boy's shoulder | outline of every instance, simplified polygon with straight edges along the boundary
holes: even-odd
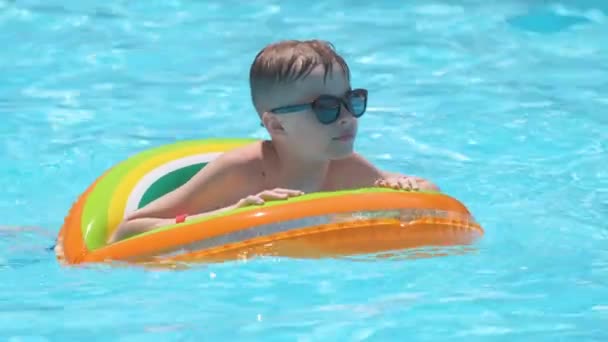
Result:
[[[190,191],[198,191],[203,188],[210,189],[213,184],[214,191],[224,191],[228,188],[235,190],[231,192],[239,199],[229,197],[228,201],[238,200],[247,193],[256,192],[262,183],[263,185],[263,165],[261,157],[261,146],[259,142],[254,143],[243,146],[224,152],[202,169],[192,180],[188,185]]]
[[[259,166],[263,158],[261,142],[255,142],[228,151],[220,155],[212,164],[221,169],[232,168],[236,170],[247,171],[243,169]]]

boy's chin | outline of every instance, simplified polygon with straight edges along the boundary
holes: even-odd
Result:
[[[331,160],[339,160],[347,158],[351,156],[354,152],[354,150],[352,149],[345,149],[341,151],[332,151],[334,152],[330,153],[329,158]]]

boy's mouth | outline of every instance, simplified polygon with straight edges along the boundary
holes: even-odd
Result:
[[[349,141],[354,139],[354,133],[344,133],[339,136],[332,138],[332,140],[343,141]]]

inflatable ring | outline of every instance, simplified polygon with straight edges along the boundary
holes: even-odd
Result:
[[[441,193],[402,191],[384,188],[368,188],[344,191],[313,193],[283,201],[268,202],[263,205],[236,209],[219,214],[163,227],[110,244],[105,241],[128,214],[183,184],[208,163],[226,151],[254,142],[250,139],[188,140],[162,146],[140,152],[109,169],[90,185],[72,206],[58,235],[55,249],[57,257],[62,263],[73,264],[114,261],[139,262],[215,262],[264,255],[309,258],[367,254],[418,247],[468,244],[483,234],[483,229],[474,219],[465,206],[456,199]]]

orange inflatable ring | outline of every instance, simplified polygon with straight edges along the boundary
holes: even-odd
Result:
[[[116,261],[153,263],[178,262],[213,262],[267,255],[306,258],[330,257],[367,254],[419,247],[469,244],[484,233],[465,206],[456,199],[441,193],[409,192],[383,188],[370,188],[309,194],[284,201],[269,202],[263,205],[237,209],[216,215],[163,227],[111,244],[106,243],[108,237],[127,214],[183,184],[210,161],[226,151],[254,141],[225,139],[188,141],[166,145],[141,152],[112,167],[91,184],[71,208],[58,235],[55,251],[59,261],[68,264]]]

